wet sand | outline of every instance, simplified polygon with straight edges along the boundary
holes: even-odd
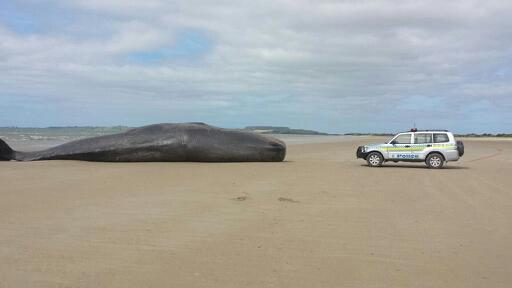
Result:
[[[421,164],[389,164],[381,168],[367,168],[362,160],[355,159],[355,149],[359,144],[380,142],[383,138],[353,137],[306,144],[290,143],[286,163],[231,163],[217,164],[195,163],[95,163],[72,161],[0,162],[0,287],[383,287],[511,287],[512,280],[512,141],[465,140],[466,154],[461,161],[449,163],[444,170],[428,170]]]

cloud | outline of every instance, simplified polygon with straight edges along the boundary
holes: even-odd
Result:
[[[487,113],[496,113],[495,123],[491,121],[485,129],[499,131],[511,126],[502,107],[510,107],[512,100],[509,88],[512,39],[512,4],[505,1],[261,1],[146,1],[138,3],[119,0],[91,1],[54,1],[45,2],[44,16],[24,18],[34,25],[49,26],[29,31],[13,29],[15,21],[4,14],[0,21],[0,98],[18,99],[16,110],[30,111],[43,99],[50,105],[78,112],[82,108],[95,113],[94,119],[59,118],[42,116],[38,125],[97,124],[140,124],[162,121],[187,121],[200,120],[231,127],[253,124],[274,124],[335,131],[390,131],[407,128],[413,118],[421,125],[468,131]],[[48,19],[58,17],[59,10],[73,16],[62,25],[49,25]],[[32,1],[15,1],[10,6],[25,12],[35,5]],[[442,120],[434,119],[422,110],[431,110],[444,104],[436,113],[443,113]],[[4,102],[0,106],[9,116],[17,113],[13,106]],[[13,123],[3,116],[0,125],[25,125],[21,118]],[[464,109],[467,100],[486,109]],[[105,109],[105,105],[114,105],[118,109]]]

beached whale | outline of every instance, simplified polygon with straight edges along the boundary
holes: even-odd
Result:
[[[5,142],[0,139],[0,160],[36,161],[41,160],[75,160],[113,162],[179,162],[183,161],[196,162],[264,162],[283,161],[286,154],[286,147],[285,143],[275,138],[250,132],[218,128],[202,123],[183,123],[181,124],[158,124],[146,126],[129,130],[123,133],[95,137],[74,141],[42,151],[30,152],[13,151]]]

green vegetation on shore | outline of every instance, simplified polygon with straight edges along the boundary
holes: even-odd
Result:
[[[35,128],[13,127],[0,127],[0,134],[24,134],[35,135],[42,134],[50,136],[57,135],[77,136],[92,135],[103,135],[119,133],[129,130],[134,127],[122,126],[103,127],[87,126],[74,126],[70,127],[57,127]],[[333,135],[312,130],[300,129],[295,129],[287,127],[267,126],[248,126],[239,130],[248,131],[265,134],[288,134],[311,135]]]
[[[512,133],[504,133],[492,134],[486,133],[480,134],[471,133],[467,134],[457,134],[454,136],[459,137],[512,137]]]
[[[315,135],[332,135],[334,134],[330,134],[316,131],[312,130],[300,129],[295,129],[287,127],[273,126],[247,126],[242,130],[246,130],[265,134],[282,134]]]
[[[466,134],[455,134],[455,137],[506,137],[512,137],[512,133],[496,133],[498,134],[484,133],[479,134],[477,133],[468,133]],[[395,133],[346,133],[343,135],[352,136],[393,136],[397,134]]]
[[[62,135],[73,136],[90,136],[114,134],[123,132],[133,128],[134,127],[124,126],[98,127],[93,126],[73,126],[69,127],[56,127],[36,128],[14,127],[0,127],[0,135],[15,134],[21,134],[34,135],[43,134],[47,136],[58,136]],[[340,135],[338,134],[331,134],[305,129],[297,129],[279,126],[248,126],[239,130],[248,131],[265,134],[284,134],[307,135]],[[469,133],[465,134],[455,134],[456,137],[504,137],[502,138],[512,137],[512,133],[499,133],[495,134],[487,133]],[[365,133],[353,132],[342,134],[349,136],[383,136],[390,137],[396,135],[396,133]]]

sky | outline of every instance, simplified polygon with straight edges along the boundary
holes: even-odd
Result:
[[[53,126],[102,126],[119,125],[138,126],[155,123],[200,121],[227,128],[261,125],[287,126],[335,133],[356,132],[390,132],[407,130],[415,124],[419,128],[449,129],[457,133],[512,132],[512,1],[431,0],[419,1],[385,0],[365,1],[303,0],[219,1],[183,0],[168,1],[160,0],[131,1],[119,0],[1,0],[0,5],[0,126],[40,127]]]

